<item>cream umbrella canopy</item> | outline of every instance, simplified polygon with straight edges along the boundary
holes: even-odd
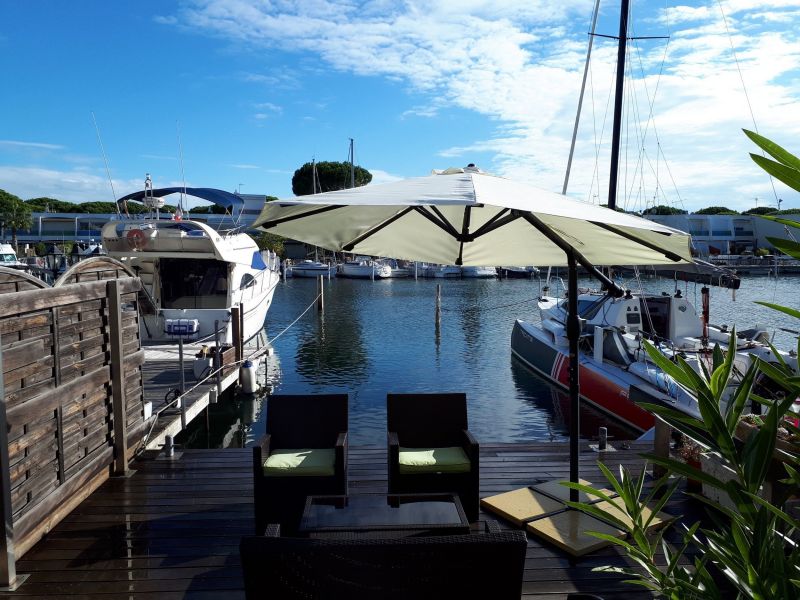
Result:
[[[562,195],[488,174],[472,166],[462,169],[451,169],[428,176],[267,203],[254,224],[264,230],[331,250],[409,260],[462,265],[569,266],[569,305],[567,329],[570,342],[570,479],[578,482],[579,402],[578,367],[578,341],[581,324],[577,312],[577,267],[578,263],[606,285],[612,294],[619,295],[623,292],[594,265],[659,265],[691,262],[690,235],[641,218],[573,200]],[[577,490],[572,490],[573,499],[577,499]]]

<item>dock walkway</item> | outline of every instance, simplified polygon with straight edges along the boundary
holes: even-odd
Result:
[[[133,462],[134,475],[107,481],[17,562],[17,572],[30,575],[18,591],[0,596],[32,600],[38,598],[126,598],[132,600],[244,598],[238,551],[239,537],[254,533],[250,448],[215,450],[184,450],[177,459],[153,458],[155,453]],[[592,572],[593,567],[608,564],[620,566],[631,564],[618,550],[609,547],[577,560],[529,535],[522,597],[531,600],[561,600],[570,592],[580,591],[601,594],[605,600],[651,598],[648,593],[622,582],[623,576]],[[481,446],[481,497],[528,485],[542,479],[568,477],[568,443],[544,443],[524,444],[485,444]],[[349,494],[386,492],[386,450],[381,447],[355,447],[349,451]],[[643,463],[638,454],[651,448],[650,443],[632,442],[629,448],[606,454],[608,464],[623,464],[639,472]],[[600,482],[597,457],[584,443],[581,458],[582,477]],[[687,502],[679,500],[666,507],[674,514],[685,511]],[[481,512],[481,519],[495,517]],[[511,526],[500,520],[501,527]]]

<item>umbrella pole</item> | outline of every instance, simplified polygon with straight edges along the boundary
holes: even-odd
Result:
[[[568,265],[568,307],[567,332],[569,343],[569,384],[570,406],[570,481],[575,483],[579,482],[579,439],[580,397],[578,345],[580,333],[580,322],[578,311],[577,265],[574,254],[571,249],[567,251]],[[576,503],[579,499],[579,490],[570,489],[570,500]]]

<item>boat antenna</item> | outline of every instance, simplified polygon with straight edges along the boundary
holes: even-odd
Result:
[[[102,154],[104,161],[107,174],[111,188],[117,215],[121,217],[121,215],[114,188],[106,155],[97,123],[93,110],[91,113]],[[127,202],[126,204],[126,215],[127,213]]]
[[[183,213],[183,200],[186,193],[186,185],[184,167],[182,147],[180,133],[179,121],[176,120],[176,129],[180,163],[181,172],[181,176],[183,184],[179,199],[179,205],[175,216],[179,221],[182,217]]]
[[[562,195],[566,195],[567,191],[574,152],[582,107],[593,43],[599,9],[600,0],[596,0],[592,18],[591,31],[589,35],[589,42],[584,70],[578,104],[569,154],[567,167],[562,191]]]
[[[316,168],[316,164],[315,157],[312,157],[312,195],[317,194],[317,180],[318,176]]]

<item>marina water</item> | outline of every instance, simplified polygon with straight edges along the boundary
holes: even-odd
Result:
[[[268,358],[267,377],[273,393],[288,394],[319,393],[348,393],[350,398],[350,444],[383,445],[386,439],[386,394],[390,392],[463,392],[467,395],[470,430],[483,442],[567,441],[569,408],[568,394],[530,372],[510,354],[510,335],[515,318],[539,322],[536,300],[543,284],[536,280],[461,279],[461,280],[408,279],[375,280],[324,279],[325,307],[322,314],[313,306],[318,286],[314,279],[289,279],[278,286],[264,327],[276,353]],[[744,329],[759,323],[766,325],[779,348],[797,348],[797,336],[780,328],[797,329],[800,324],[787,316],[754,303],[759,300],[796,307],[800,281],[797,277],[753,278],[744,279],[734,298],[733,291],[711,286],[711,322]],[[239,435],[195,436],[200,440],[207,437],[210,445],[242,445],[265,433],[263,398],[251,400],[244,411],[219,408],[209,418],[218,420],[216,430],[239,429]],[[636,434],[584,404],[581,415],[581,436],[588,440],[596,436],[600,426],[607,426],[612,441],[635,438]],[[676,287],[700,310],[700,284],[653,279],[641,281],[645,291],[674,294]],[[441,285],[441,324],[437,333],[435,322],[436,283]],[[551,281],[551,293],[562,294],[561,283]],[[586,278],[578,285],[597,288],[596,283]],[[629,280],[623,284],[637,291],[639,283]],[[225,424],[222,410],[236,423]]]

